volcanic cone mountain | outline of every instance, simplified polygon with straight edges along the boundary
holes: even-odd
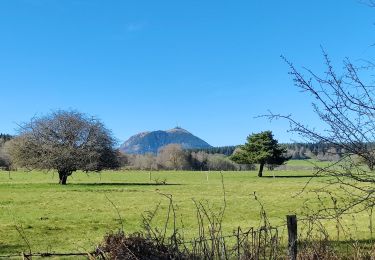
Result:
[[[130,154],[135,154],[156,153],[162,147],[169,144],[179,144],[185,149],[209,148],[213,147],[203,140],[192,134],[186,130],[178,127],[172,129],[164,131],[161,130],[148,132],[143,132],[135,135],[131,137],[120,146],[120,151]]]

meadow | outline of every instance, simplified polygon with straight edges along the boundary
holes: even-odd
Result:
[[[223,183],[225,188],[226,207],[223,223],[223,230],[229,234],[239,226],[243,227],[260,226],[260,200],[264,207],[271,224],[280,227],[281,232],[285,235],[285,216],[292,213],[301,216],[304,205],[313,208],[318,206],[316,195],[312,190],[322,187],[327,177],[317,177],[312,180],[305,191],[300,193],[314,171],[307,167],[311,164],[291,160],[289,169],[280,171],[266,171],[263,178],[257,178],[257,171],[239,172],[158,171],[106,171],[98,173],[75,172],[68,180],[68,185],[58,185],[57,173],[34,171],[28,172],[22,171],[10,172],[0,171],[0,254],[15,253],[28,250],[25,240],[21,236],[22,232],[29,242],[33,252],[85,252],[93,250],[105,234],[123,228],[126,234],[142,230],[142,214],[153,210],[160,202],[160,209],[154,224],[161,227],[165,221],[169,202],[162,194],[171,194],[176,208],[178,222],[186,237],[194,237],[197,233],[196,209],[193,200],[201,201],[214,211],[219,211],[223,204]],[[351,235],[357,239],[370,239],[369,216],[363,213],[342,219],[351,230]],[[335,223],[327,223],[328,230],[335,240]],[[254,193],[258,196],[259,201],[254,199]],[[304,166],[303,170],[298,170],[300,166]]]

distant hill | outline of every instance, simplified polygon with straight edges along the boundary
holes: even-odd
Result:
[[[179,144],[185,149],[192,149],[213,148],[208,143],[184,129],[179,127],[177,127],[172,129],[164,131],[161,130],[148,132],[143,132],[135,135],[131,137],[120,146],[120,150],[125,153],[134,154],[156,153],[160,148],[166,145],[174,143]]]

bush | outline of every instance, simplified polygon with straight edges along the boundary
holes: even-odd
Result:
[[[161,244],[152,239],[144,237],[141,233],[137,233],[127,236],[121,231],[117,233],[109,234],[105,236],[104,241],[101,246],[97,250],[97,254],[99,259],[125,259],[123,260],[132,259],[143,259],[148,260],[155,259],[190,259],[190,257],[181,252],[176,248],[170,245]]]

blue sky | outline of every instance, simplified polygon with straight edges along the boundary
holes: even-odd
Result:
[[[238,1],[208,0],[190,1],[60,0],[1,0],[0,5],[0,132],[15,134],[18,124],[29,120],[34,116],[44,115],[55,109],[75,109],[100,118],[120,142],[141,131],[173,128],[178,125],[188,130],[215,146],[242,144],[249,133],[270,129],[281,142],[289,142],[298,138],[286,132],[289,125],[281,121],[271,123],[264,119],[253,118],[270,110],[276,113],[291,114],[296,118],[311,125],[320,127],[320,123],[311,111],[311,98],[294,87],[285,63],[279,57],[283,54],[298,67],[306,66],[322,72],[321,44],[340,68],[342,58],[349,57],[354,61],[371,58],[374,54],[375,8],[370,8],[354,0],[299,0],[273,1],[250,0]]]

